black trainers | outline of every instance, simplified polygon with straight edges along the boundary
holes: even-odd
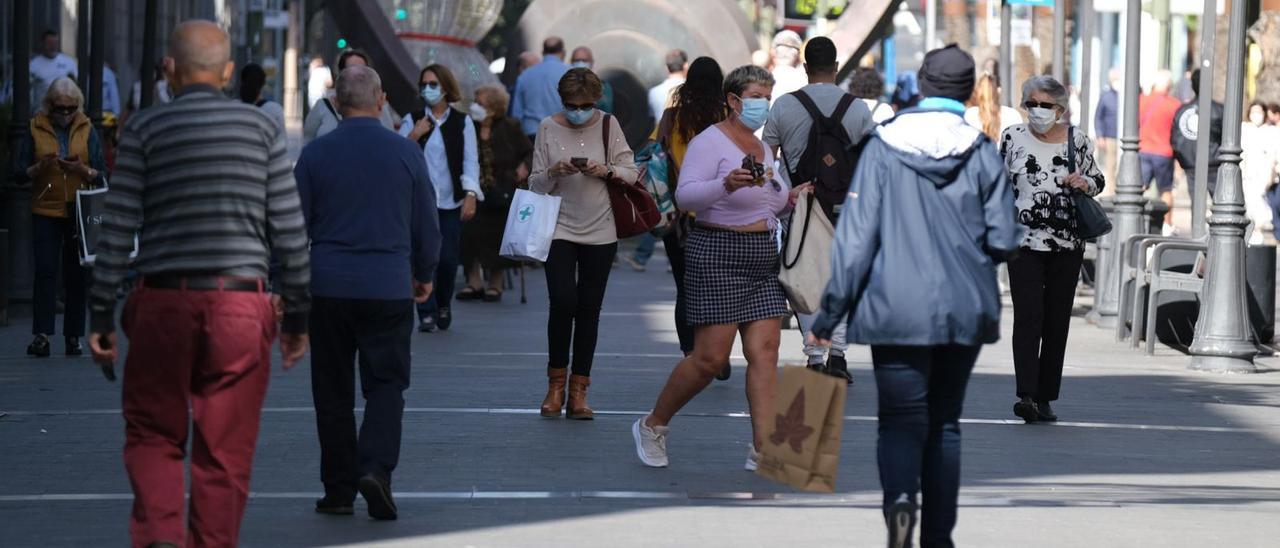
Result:
[[[69,336],[65,338],[65,352],[66,356],[83,356],[83,346],[79,337]]]
[[[387,481],[373,474],[366,474],[358,481],[358,490],[367,503],[369,516],[378,520],[396,520],[398,516],[397,508],[392,498],[390,486]]]
[[[433,316],[425,316],[420,321],[418,331],[424,333],[436,332],[437,328],[436,322]]]
[[[853,385],[853,379],[847,368],[847,361],[843,355],[830,354],[826,363],[827,374],[837,377],[845,378],[847,385]]]
[[[723,366],[720,372],[715,375],[716,380],[725,381],[730,379],[732,375],[732,367],[730,363],[726,362]]]
[[[436,323],[440,330],[445,331],[450,328],[452,321],[451,309],[448,307],[442,307],[438,310]]]
[[[1023,397],[1019,402],[1015,403],[1013,410],[1015,415],[1023,419],[1028,424],[1033,423],[1040,419],[1038,407],[1036,403],[1029,397]]]
[[[916,521],[917,505],[909,500],[905,493],[890,508],[887,515],[888,537],[888,548],[908,548],[912,546],[913,529]]]
[[[1038,418],[1040,421],[1051,422],[1057,421],[1058,417],[1052,409],[1049,402],[1045,401],[1046,402],[1036,402]]]
[[[330,495],[326,495],[325,497],[316,501],[315,508],[315,513],[330,515],[354,515],[353,501],[348,499],[343,499]]]
[[[50,342],[46,335],[41,334],[35,336],[34,340],[29,345],[27,348],[27,355],[38,357],[47,357],[51,355]]]

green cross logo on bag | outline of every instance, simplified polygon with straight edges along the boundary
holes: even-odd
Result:
[[[534,209],[534,205],[526,205],[518,211],[518,219],[520,223],[525,223],[529,221],[533,214]]]

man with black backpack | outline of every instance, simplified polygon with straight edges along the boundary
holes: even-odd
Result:
[[[835,85],[838,64],[836,46],[827,37],[816,37],[809,41],[804,50],[804,65],[809,84],[798,91],[778,97],[773,106],[762,139],[771,146],[781,149],[784,175],[793,187],[808,182],[813,183],[816,202],[834,225],[840,205],[844,203],[852,178],[862,143],[875,127],[870,110],[863,101],[859,101]],[[810,365],[826,364],[832,372],[842,374],[851,381],[844,356],[845,348],[844,331],[842,326],[835,333],[829,356],[826,348],[806,344],[805,351]],[[801,329],[807,333],[812,325],[813,315],[798,314]]]

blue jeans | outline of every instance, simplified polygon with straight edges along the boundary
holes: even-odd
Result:
[[[440,308],[449,308],[452,302],[460,259],[460,240],[462,223],[460,218],[461,208],[449,210],[438,209],[440,233],[442,237],[438,266],[434,278],[433,293],[426,303],[417,304],[419,319],[435,315]]]
[[[32,330],[33,334],[53,335],[55,331],[58,271],[61,264],[65,303],[63,336],[82,337],[85,331],[87,308],[86,296],[88,280],[86,270],[80,265],[74,221],[76,215],[73,209],[69,217],[60,218],[32,214],[34,263],[33,298],[34,316]]]
[[[638,263],[644,265],[651,259],[656,247],[657,238],[651,231],[640,236],[640,240],[633,254],[633,259]]]
[[[944,345],[940,346],[872,346],[872,352],[879,402],[879,434],[877,452],[885,513],[903,493],[916,503],[917,493],[922,492],[921,547],[952,547],[951,534],[957,519],[957,503],[960,480],[960,418],[966,386],[980,350],[977,346]]]

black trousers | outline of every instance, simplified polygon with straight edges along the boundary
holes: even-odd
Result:
[[[1008,265],[1014,313],[1013,344],[1018,397],[1030,397],[1039,402],[1056,401],[1059,396],[1066,345],[1075,293],[1083,258],[1083,251],[1042,252],[1024,249]]]
[[[687,293],[684,282],[686,267],[683,245],[674,229],[667,231],[663,238],[664,246],[671,268],[677,292],[674,317],[676,329],[681,351],[686,354],[692,353],[694,346],[694,328],[687,323]]]
[[[314,297],[310,317],[312,355],[311,366],[312,389],[321,450],[321,478],[327,495],[342,500],[354,500],[357,480],[363,474],[374,473],[389,481],[399,459],[404,401],[402,394],[410,383],[410,339],[414,322],[414,303],[410,300],[375,300]],[[358,354],[361,390],[366,403],[359,435],[356,430],[354,411],[354,372]]]
[[[599,317],[612,264],[618,245],[614,243],[602,245],[585,245],[562,240],[554,240],[544,267],[550,303],[550,310],[547,331],[549,354],[548,367],[562,368],[570,366],[570,349],[572,345],[572,374],[590,376],[598,336]]]

